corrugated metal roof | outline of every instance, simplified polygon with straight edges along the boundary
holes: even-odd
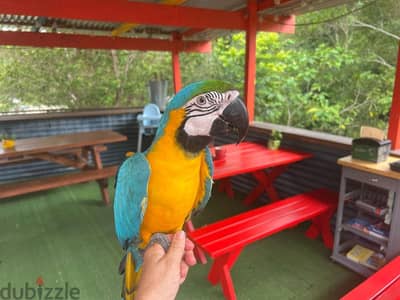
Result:
[[[0,30],[53,32],[58,32],[97,35],[111,35],[111,32],[121,26],[121,23],[103,22],[68,19],[62,19],[40,16],[26,16],[18,15],[0,14]],[[271,15],[282,16],[295,14],[296,15],[352,2],[353,0],[273,0],[275,6],[258,12],[260,16]],[[163,26],[135,25],[130,30],[120,35],[126,37],[146,37],[169,38],[173,32],[183,33],[191,28]],[[203,0],[187,0],[181,6],[220,10],[231,11],[238,11],[246,8],[247,0],[241,0],[221,1]],[[228,34],[232,31],[206,29],[193,34],[185,39],[196,40],[208,40]],[[159,3],[160,0],[143,0],[139,2],[155,3]]]

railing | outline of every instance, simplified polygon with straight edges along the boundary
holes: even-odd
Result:
[[[47,111],[37,110],[33,111],[13,112],[4,112],[0,113],[0,124],[4,121],[31,120],[38,119],[44,120],[42,119],[71,118],[91,116],[110,115],[115,115],[129,113],[137,113],[142,112],[143,109],[139,107],[140,108],[116,108],[98,109],[70,110],[51,110]]]
[[[285,126],[258,122],[255,122],[251,125],[247,139],[266,144],[272,129],[282,131],[284,136],[281,147],[312,153],[314,158],[290,166],[286,172],[277,179],[276,186],[282,197],[286,197],[320,187],[326,187],[337,190],[339,186],[340,169],[336,162],[338,158],[350,154],[351,139],[343,137]],[[73,132],[106,129],[114,130],[128,136],[128,142],[110,145],[108,151],[103,154],[103,160],[106,165],[120,163],[124,158],[125,151],[136,151],[138,128],[136,118],[138,113],[143,111],[139,108],[129,108],[127,109],[110,109],[46,113],[46,114],[0,116],[0,133],[4,128],[16,135],[17,138],[24,138]],[[39,161],[30,163],[12,166],[1,166],[0,183],[5,181],[64,172],[68,170]],[[234,187],[246,193],[256,184],[250,175],[243,175],[233,178]],[[235,139],[229,136],[219,140],[216,143],[233,143]],[[144,141],[144,146],[152,140],[148,139]]]
[[[108,145],[108,150],[101,154],[104,165],[109,165],[120,164],[125,157],[126,151],[136,151],[137,135],[138,129],[136,119],[137,114],[143,110],[134,108],[130,109],[90,110],[70,112],[53,112],[46,114],[18,115],[0,116],[0,132],[5,131],[9,134],[15,135],[17,139],[45,136],[75,132],[111,129],[127,136],[128,142],[117,143]],[[37,177],[63,173],[70,171],[69,169],[56,164],[43,161],[34,161],[21,164],[5,165],[0,166],[0,183],[24,179],[29,179]],[[149,139],[145,139],[144,144],[149,143]]]

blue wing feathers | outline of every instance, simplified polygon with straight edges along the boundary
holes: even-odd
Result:
[[[114,205],[114,214],[115,226],[117,237],[122,247],[126,248],[128,243],[135,242],[139,242],[139,238],[140,228],[147,205],[147,190],[150,173],[150,166],[145,156],[141,153],[137,153],[123,162],[119,170],[117,178]]]

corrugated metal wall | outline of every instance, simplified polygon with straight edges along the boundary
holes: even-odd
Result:
[[[136,150],[138,128],[136,121],[137,112],[106,115],[70,117],[63,117],[48,119],[38,119],[23,121],[8,121],[0,123],[0,131],[7,130],[20,138],[43,136],[82,131],[109,129],[122,133],[128,137],[128,142],[108,144],[108,151],[102,153],[102,158],[105,165],[119,164],[124,158],[125,152]],[[292,165],[278,178],[275,185],[281,197],[287,197],[314,188],[327,187],[338,191],[340,180],[340,169],[336,162],[338,158],[349,154],[349,150],[343,150],[338,147],[332,147],[328,145],[315,142],[305,142],[295,138],[289,138],[285,137],[280,147],[312,153],[312,158]],[[7,181],[24,179],[68,171],[68,169],[55,164],[39,161],[28,163],[0,166],[0,184]],[[243,175],[233,178],[234,188],[247,194],[255,186],[255,182],[251,175]],[[257,130],[251,129],[246,140],[261,142],[266,144],[268,139],[268,131]],[[217,144],[234,142],[234,138],[228,136],[223,139],[218,139]],[[145,137],[144,142],[144,147],[150,143],[152,137]]]
[[[53,135],[77,132],[110,129],[125,135],[128,137],[128,141],[124,142],[108,144],[108,150],[101,154],[104,165],[109,165],[120,164],[123,159],[126,151],[136,151],[138,127],[136,120],[137,113],[125,113],[121,114],[108,114],[93,116],[85,116],[81,114],[79,117],[63,117],[62,113],[58,118],[35,119],[11,121],[0,121],[0,133],[6,131],[10,134],[14,134],[18,139]],[[33,161],[28,163],[5,165],[0,166],[0,183],[4,183],[8,181],[19,180],[61,173],[71,170],[71,168],[66,168],[58,164],[41,161]],[[150,142],[150,139],[146,137],[143,142],[144,146]]]

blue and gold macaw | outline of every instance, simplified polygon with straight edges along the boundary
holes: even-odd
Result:
[[[153,143],[144,153],[137,153],[124,161],[119,170],[117,178],[114,205],[114,214],[116,234],[120,243],[127,253],[121,264],[120,271],[125,273],[122,295],[123,299],[129,300],[134,298],[134,291],[140,275],[143,251],[153,238],[160,239],[160,234],[168,234],[181,230],[185,222],[190,218],[192,214],[202,210],[206,205],[211,193],[213,170],[212,156],[207,146],[215,137],[225,135],[231,132],[237,133],[239,143],[245,136],[248,129],[248,116],[247,111],[236,90],[232,89],[230,85],[220,81],[202,81],[189,85],[180,91],[168,104],[162,118]],[[160,244],[164,244],[167,238],[161,238]]]

